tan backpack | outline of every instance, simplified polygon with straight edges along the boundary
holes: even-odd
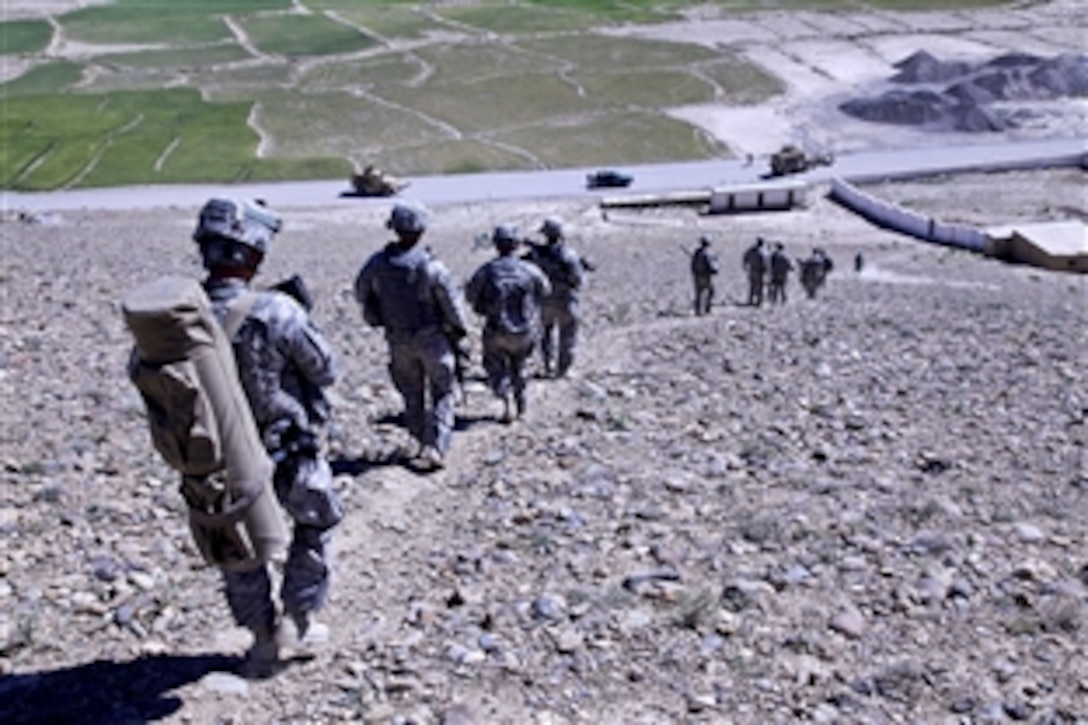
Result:
[[[230,339],[213,314],[207,295],[197,281],[181,277],[163,277],[132,290],[122,301],[123,317],[136,342],[129,364],[129,375],[145,402],[152,443],[167,464],[182,474],[182,494],[188,504],[190,529],[205,561],[230,570],[244,570],[283,556],[287,543],[286,525],[272,489],[274,465],[265,450],[238,377]],[[245,316],[243,308],[233,312],[227,324],[237,327]]]

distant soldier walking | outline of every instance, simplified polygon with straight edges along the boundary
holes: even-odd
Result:
[[[485,318],[482,340],[483,348],[483,363],[492,392],[503,400],[504,408],[501,420],[506,423],[522,417],[526,409],[526,382],[523,371],[525,362],[532,353],[540,335],[540,310],[543,297],[551,292],[551,285],[539,267],[514,255],[520,243],[516,228],[505,224],[496,226],[491,237],[499,256],[478,269],[471,278],[465,289],[466,298],[473,310]]]
[[[761,306],[763,299],[764,282],[767,271],[768,263],[763,237],[757,237],[757,241],[745,251],[742,260],[743,266],[747,274],[749,287],[748,296],[748,306]]]
[[[833,269],[833,262],[822,248],[814,248],[811,254],[805,259],[800,261],[800,281],[809,299],[815,298],[818,291],[824,284],[827,276]]]
[[[356,278],[354,292],[367,324],[384,329],[390,352],[389,368],[394,385],[404,398],[406,427],[420,447],[412,462],[418,469],[431,471],[444,467],[444,460],[450,446],[454,420],[455,341],[467,335],[466,317],[459,302],[458,292],[446,267],[418,243],[427,228],[427,212],[418,205],[401,203],[394,207],[386,225],[398,237],[368,259]]]
[[[770,259],[770,274],[769,297],[770,303],[784,304],[786,300],[786,287],[789,274],[794,268],[793,263],[784,252],[784,246],[780,243],[776,243]]]
[[[542,306],[542,328],[541,349],[546,376],[564,377],[573,363],[580,321],[578,312],[579,294],[584,282],[583,270],[587,269],[586,263],[575,251],[565,244],[565,232],[563,222],[555,217],[547,217],[539,230],[547,240],[545,245],[532,245],[525,259],[537,265],[547,276],[551,286],[551,293],[545,296]],[[558,355],[556,360],[554,335],[558,333]]]
[[[708,237],[704,236],[700,238],[699,246],[691,256],[690,267],[694,285],[694,311],[696,316],[709,314],[712,306],[715,293],[714,278],[718,273],[719,267],[716,256],[710,252],[711,241]]]

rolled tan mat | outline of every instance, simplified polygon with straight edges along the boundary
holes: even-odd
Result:
[[[246,531],[236,533],[248,544],[249,556],[259,562],[284,558],[288,539],[287,526],[272,489],[274,465],[266,452],[238,377],[232,347],[215,317],[206,294],[198,281],[182,277],[162,277],[131,291],[121,302],[124,318],[136,341],[136,351],[143,365],[158,366],[188,361],[204,391],[221,447],[221,464],[215,473],[223,479],[227,494],[201,513],[218,518],[222,526],[237,526],[239,521]],[[208,470],[188,470],[185,461],[174,465],[186,476],[208,476]],[[251,562],[215,562],[219,566],[249,566]],[[211,526],[206,518],[200,528]]]

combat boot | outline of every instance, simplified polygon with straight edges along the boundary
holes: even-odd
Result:
[[[241,674],[245,677],[255,679],[264,679],[274,676],[281,668],[283,663],[280,659],[280,650],[283,634],[280,626],[278,624],[268,627],[261,627],[253,630],[254,642],[246,652]]]
[[[508,394],[503,397],[503,411],[499,419],[501,423],[508,424],[512,423],[515,419],[514,407],[513,407],[511,398]]]
[[[445,463],[444,458],[441,452],[433,445],[424,446],[417,460],[417,464],[420,469],[424,471],[435,471],[445,468]]]
[[[290,613],[290,618],[294,626],[295,634],[293,644],[297,647],[305,649],[316,647],[327,643],[330,638],[330,628],[323,623],[314,620],[311,613],[303,611]]]

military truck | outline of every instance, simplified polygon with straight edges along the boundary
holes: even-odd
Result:
[[[360,196],[393,196],[409,186],[409,182],[403,181],[386,173],[373,165],[369,165],[360,173],[351,175],[351,184],[356,194]]]
[[[778,177],[803,172],[819,166],[831,165],[834,160],[832,154],[818,155],[808,155],[800,148],[792,144],[786,144],[770,157],[770,171],[766,176],[771,177]]]

